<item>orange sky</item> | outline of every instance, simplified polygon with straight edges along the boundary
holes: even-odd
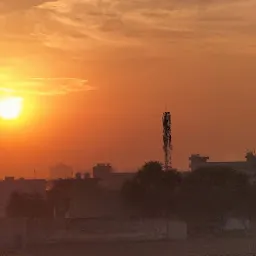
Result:
[[[13,94],[24,98],[24,110],[19,120],[11,121],[0,120],[1,175],[32,176],[35,167],[39,176],[48,175],[48,167],[61,161],[71,165],[76,169],[88,170],[97,162],[111,162],[117,170],[134,170],[146,160],[163,160],[161,114],[166,109],[172,112],[173,120],[173,159],[175,166],[184,169],[188,168],[188,158],[191,153],[200,153],[210,155],[213,160],[243,159],[245,151],[256,147],[255,97],[256,93],[256,31],[255,0],[221,0],[209,1],[165,0],[161,1],[149,0],[61,0],[57,1],[31,0],[0,0],[0,90],[3,94],[6,89],[11,89]]]

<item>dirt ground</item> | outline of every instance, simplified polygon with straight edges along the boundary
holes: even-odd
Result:
[[[233,256],[245,256],[249,255],[251,256],[256,255],[256,238],[210,238],[208,239],[193,239],[187,241],[173,242],[164,241],[160,242],[127,242],[89,243],[48,245],[46,246],[40,246],[28,249],[21,256],[90,256],[99,256],[103,255],[110,256],[143,256],[141,255],[150,256],[200,256],[222,256],[226,255]]]

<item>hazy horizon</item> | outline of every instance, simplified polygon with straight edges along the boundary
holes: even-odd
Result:
[[[1,47],[0,96],[8,95],[22,97],[24,101],[23,111],[17,120],[0,120],[1,175],[32,176],[35,168],[39,177],[48,175],[49,167],[61,161],[79,170],[89,170],[97,162],[110,162],[117,170],[134,171],[146,161],[151,160],[163,161],[161,120],[163,111],[170,111],[172,115],[173,155],[173,166],[185,170],[189,167],[188,157],[193,153],[208,154],[211,160],[219,161],[244,159],[245,151],[256,148],[255,93],[256,71],[256,31],[255,0],[218,1],[136,0],[127,1],[117,0],[25,0],[21,1],[11,0],[6,1],[0,0],[0,17]]]

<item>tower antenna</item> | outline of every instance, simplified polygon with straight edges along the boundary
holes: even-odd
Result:
[[[170,112],[164,112],[163,115],[162,119],[163,131],[163,141],[164,159],[164,169],[167,170],[171,169],[172,167],[172,157],[171,153],[172,149],[172,144],[171,125],[171,116]]]

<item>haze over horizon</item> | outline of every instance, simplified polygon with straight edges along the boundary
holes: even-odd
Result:
[[[49,167],[61,161],[76,168],[89,170],[96,162],[110,162],[118,171],[129,170],[134,171],[147,160],[163,160],[161,114],[166,110],[171,112],[173,127],[173,167],[188,169],[188,158],[191,153],[199,153],[209,155],[211,160],[243,160],[246,150],[256,148],[256,122],[254,118],[256,111],[255,99],[256,89],[254,85],[256,81],[256,31],[255,0],[224,0],[206,1],[166,0],[159,1],[147,0],[24,0],[0,0],[0,31],[1,35],[0,50],[0,96],[13,96],[22,97],[24,106],[20,117],[14,120],[0,120],[1,175],[32,176],[35,168],[39,176],[47,176]]]

